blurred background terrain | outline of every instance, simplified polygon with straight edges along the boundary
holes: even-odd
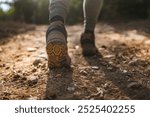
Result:
[[[42,24],[47,24],[48,22],[48,12],[49,0],[0,0],[0,20],[4,21],[8,20],[7,21],[13,20],[14,21],[21,21],[29,23]],[[105,20],[127,19],[145,19],[150,18],[150,0],[104,0],[104,4],[101,15],[100,14],[100,19]],[[67,22],[67,23],[71,24],[76,23],[80,21],[82,21],[82,4],[83,0],[70,0],[70,11],[68,15]]]

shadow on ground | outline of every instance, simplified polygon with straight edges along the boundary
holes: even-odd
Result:
[[[68,68],[64,68],[60,69],[54,69],[49,71],[49,73],[47,81],[46,90],[44,99],[49,100],[54,100],[52,99],[59,100],[63,100],[74,99],[78,99],[73,95],[75,94],[73,94],[75,90],[74,87],[73,74],[73,70],[71,68],[67,69]]]
[[[135,72],[130,71],[126,72],[121,71],[121,69],[120,68],[116,66],[111,64],[103,58],[99,58],[98,56],[93,56],[95,57],[85,57],[85,60],[90,64],[88,65],[94,66],[98,66],[105,74],[106,79],[110,81],[115,85],[128,97],[133,100],[145,100],[150,99],[150,90],[143,84],[138,82],[139,79],[134,79],[134,77],[141,77],[139,78],[146,77],[138,72],[140,71],[133,71]],[[150,65],[150,63],[147,61],[141,61],[141,65],[144,65],[144,64],[148,66]],[[147,80],[149,76],[147,73]],[[136,63],[134,64],[138,64],[140,63]],[[139,68],[140,66],[140,65],[138,66]],[[147,63],[148,62],[148,65]]]

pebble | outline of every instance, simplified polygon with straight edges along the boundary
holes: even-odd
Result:
[[[148,40],[143,43],[146,45],[150,45],[150,40]]]
[[[91,68],[94,70],[99,70],[99,67],[97,66],[92,66]]]
[[[28,81],[28,85],[31,86],[35,85],[36,83],[37,85],[38,79],[36,76],[32,76]]]
[[[36,48],[32,48],[31,47],[27,48],[27,51],[30,52],[34,52],[38,49]]]
[[[28,100],[37,100],[39,98],[35,97],[32,97],[28,98]]]
[[[75,46],[75,49],[79,49],[80,48],[77,44],[77,46]]]
[[[113,61],[109,61],[109,64],[113,64],[114,62]]]
[[[75,91],[75,87],[68,86],[67,90],[72,92]]]
[[[116,56],[112,55],[105,55],[104,58],[114,58]]]
[[[122,70],[123,73],[127,73],[129,71],[125,70]]]
[[[41,63],[42,62],[40,58],[38,58],[34,60],[33,64],[34,66],[38,66],[40,62]]]

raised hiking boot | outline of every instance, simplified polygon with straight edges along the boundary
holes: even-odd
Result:
[[[98,52],[98,51],[95,45],[95,37],[94,33],[83,33],[81,36],[80,43],[81,41],[82,53],[84,56],[92,56],[97,54]]]
[[[49,27],[46,34],[46,49],[48,57],[48,65],[49,69],[65,67],[70,67],[70,62],[71,62],[70,58],[68,54],[67,41],[67,33],[63,23],[60,21],[54,21],[56,22],[52,22]]]

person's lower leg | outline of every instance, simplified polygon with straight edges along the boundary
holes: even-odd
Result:
[[[69,0],[50,0],[49,13],[49,18],[50,22],[56,21],[60,20],[60,21],[64,22],[68,11],[69,5]]]
[[[64,21],[65,23],[65,18],[67,14],[68,10],[69,0],[50,0],[50,5],[49,9],[50,15],[49,14],[50,25],[47,31],[46,36],[46,49],[48,57],[48,66],[50,69],[63,67],[67,66],[67,68],[70,64],[70,59],[68,55],[67,40],[67,32],[65,28]]]
[[[82,35],[81,36],[81,40],[80,40],[81,42],[82,52],[84,56],[90,56],[97,55],[98,53],[98,51],[95,45],[95,38],[94,31],[97,20],[101,9],[102,8],[103,0],[84,0],[83,6],[84,14],[84,31]]]
[[[99,15],[103,4],[103,0],[84,0],[83,6],[84,16],[84,28],[85,32],[94,32],[95,26]]]

